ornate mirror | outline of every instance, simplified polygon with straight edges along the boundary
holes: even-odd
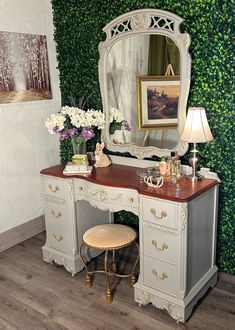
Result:
[[[181,33],[179,29],[183,19],[176,15],[162,10],[145,9],[130,12],[120,16],[109,23],[103,30],[106,34],[106,40],[99,44],[100,59],[99,64],[99,75],[103,107],[106,117],[106,123],[105,128],[102,132],[102,139],[106,144],[107,149],[114,152],[127,152],[141,159],[155,155],[159,157],[169,155],[173,150],[182,156],[187,150],[189,144],[179,141],[183,129],[186,117],[186,107],[190,83],[191,60],[188,51],[190,43],[190,36],[185,33]]]

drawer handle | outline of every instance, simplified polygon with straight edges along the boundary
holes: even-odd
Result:
[[[59,218],[62,216],[62,213],[54,211],[53,209],[51,212],[51,213],[54,217],[58,219]]]
[[[131,203],[135,202],[134,201],[134,200],[131,196],[129,199],[130,204]]]
[[[152,245],[157,249],[163,251],[164,249],[168,249],[168,245],[166,243],[162,243],[162,246],[160,247],[158,247],[158,242],[156,240],[152,240]]]
[[[57,185],[53,186],[54,185],[49,184],[49,190],[50,188],[51,192],[55,192],[54,193],[58,191],[59,191],[59,187]]]
[[[63,236],[60,234],[53,233],[53,237],[58,241],[62,241],[63,240]]]
[[[79,191],[82,191],[84,189],[82,188],[84,187],[80,186],[78,187]]]
[[[168,278],[168,277],[167,273],[164,272],[162,273],[155,270],[152,270],[152,274],[156,276],[158,279],[163,280]]]
[[[156,210],[153,208],[151,208],[150,211],[153,216],[157,219],[164,219],[162,218],[167,217],[167,212],[163,211],[161,212],[160,216],[158,216]]]

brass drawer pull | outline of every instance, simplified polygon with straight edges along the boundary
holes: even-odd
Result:
[[[58,241],[62,241],[64,237],[60,234],[53,233],[53,237]]]
[[[135,202],[134,201],[134,200],[131,196],[129,199],[130,204],[131,203]]]
[[[57,212],[53,210],[52,209],[51,213],[54,217],[58,219],[59,218],[63,215],[62,214],[61,212]]]
[[[82,188],[84,187],[80,186],[78,187],[79,191],[82,191],[84,189]]]
[[[161,273],[155,270],[152,270],[152,274],[156,276],[158,279],[163,280],[168,278],[168,276],[165,272]]]
[[[51,191],[51,192],[55,193],[55,192],[59,191],[59,187],[57,185],[53,186],[54,185],[49,184],[49,186],[48,186]]]
[[[157,249],[163,251],[164,249],[168,249],[168,245],[166,243],[162,243],[162,246],[160,247],[158,247],[158,242],[156,240],[152,240],[152,245]]]
[[[167,217],[167,212],[163,211],[161,212],[160,216],[158,216],[156,210],[153,208],[151,208],[150,211],[153,216],[157,219],[164,219],[162,218]]]

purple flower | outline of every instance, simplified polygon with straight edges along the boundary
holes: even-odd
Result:
[[[60,140],[65,140],[70,137],[70,135],[68,131],[63,131],[65,132],[59,132],[59,136]]]
[[[78,132],[77,128],[71,128],[69,131],[70,136],[77,135],[78,133]]]
[[[56,125],[53,129],[53,132],[58,133],[62,130],[61,129],[60,127]]]
[[[122,123],[125,130],[130,131],[132,130],[132,128],[129,122],[125,120],[124,119]]]
[[[91,139],[91,138],[95,136],[95,135],[92,129],[91,129],[84,127],[82,130],[82,136],[83,136],[85,141],[87,141]]]

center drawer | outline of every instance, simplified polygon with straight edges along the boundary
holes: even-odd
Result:
[[[114,209],[116,207],[120,209],[120,207],[131,209],[132,208],[138,209],[138,195],[137,191],[130,189],[125,188],[107,187],[102,185],[98,185],[85,180],[75,179],[75,199],[77,200],[82,199],[79,197],[84,196],[88,200],[92,200],[103,204],[107,204],[112,205]]]

